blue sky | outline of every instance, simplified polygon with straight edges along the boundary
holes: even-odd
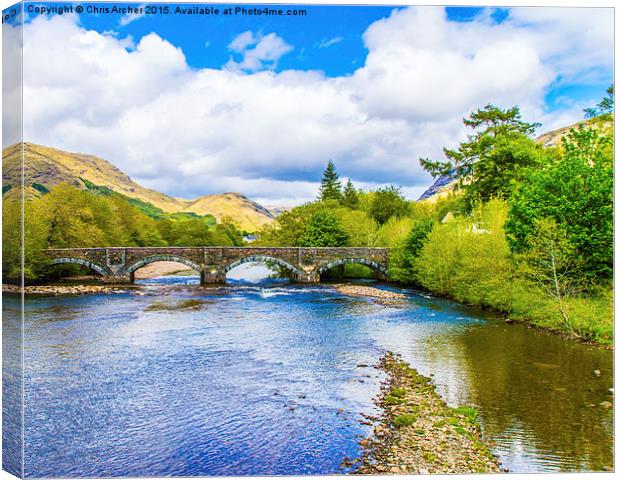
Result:
[[[415,8],[287,5],[281,8],[305,8],[306,16],[176,15],[148,15],[128,17],[119,14],[27,15],[24,37],[26,48],[24,83],[34,95],[24,103],[32,118],[24,122],[27,139],[69,150],[97,154],[113,162],[139,182],[177,196],[190,197],[226,190],[238,190],[269,204],[294,204],[311,198],[326,160],[333,159],[341,173],[366,189],[389,183],[399,183],[406,194],[414,199],[432,180],[419,166],[418,157],[439,157],[443,146],[453,147],[466,133],[460,119],[470,111],[489,102],[508,107],[519,103],[527,120],[542,122],[545,130],[580,120],[583,108],[598,102],[613,79],[613,15],[610,9],[424,7]]]

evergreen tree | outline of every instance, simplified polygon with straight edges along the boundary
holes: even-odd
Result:
[[[323,173],[319,195],[319,201],[332,200],[341,200],[342,196],[341,185],[338,174],[336,171],[334,163],[330,160],[326,168]]]
[[[464,125],[475,130],[474,134],[468,136],[468,141],[460,143],[459,147],[454,150],[443,148],[447,161],[435,161],[427,159],[419,159],[422,167],[434,176],[449,175],[458,181],[459,186],[465,190],[467,203],[471,207],[476,199],[486,201],[495,196],[509,197],[514,180],[519,180],[523,168],[532,166],[539,162],[544,150],[529,137],[541,124],[522,122],[519,106],[503,109],[488,104],[483,109],[479,109],[463,120]]]
[[[343,196],[342,204],[347,207],[354,209],[358,207],[359,201],[358,193],[353,184],[351,180],[349,179],[344,189]]]

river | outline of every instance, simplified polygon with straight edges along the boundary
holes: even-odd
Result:
[[[407,299],[389,302],[342,295],[329,285],[299,286],[276,280],[255,281],[244,269],[225,288],[200,288],[196,276],[175,276],[141,281],[141,287],[127,293],[74,296],[32,296],[26,300],[24,369],[25,454],[26,476],[38,477],[247,475],[346,473],[340,462],[359,455],[358,441],[370,433],[372,427],[361,423],[364,414],[377,414],[372,399],[378,392],[381,375],[373,366],[385,350],[396,351],[424,375],[430,376],[449,405],[477,405],[484,434],[505,467],[514,472],[602,470],[613,466],[613,411],[599,404],[612,400],[613,352],[573,342],[521,325],[509,325],[494,315],[416,291],[383,285],[378,286],[406,293]],[[8,332],[17,328],[19,302],[5,294],[3,323]],[[5,365],[5,388],[11,390],[15,364]],[[17,427],[7,420],[5,433],[19,435]],[[15,345],[5,338],[5,349]]]

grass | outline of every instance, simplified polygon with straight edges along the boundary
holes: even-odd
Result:
[[[394,387],[390,393],[390,395],[394,397],[401,398],[405,396],[406,394],[406,390],[403,388],[396,387],[395,389]]]
[[[389,406],[398,405],[404,403],[404,399],[396,397],[391,395],[387,395],[384,399],[383,402],[384,404]]]
[[[467,418],[471,424],[475,424],[477,420],[478,415],[478,411],[474,408],[469,406],[460,406],[462,407],[453,408],[452,411],[455,415],[461,415],[467,417]]]
[[[410,414],[403,414],[395,417],[392,421],[393,425],[397,427],[409,426],[413,424],[415,422],[416,418],[414,415]]]

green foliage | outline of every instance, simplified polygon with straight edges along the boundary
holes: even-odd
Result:
[[[406,391],[404,388],[398,387],[396,387],[391,390],[390,395],[394,397],[401,398],[405,396],[406,395]]]
[[[452,413],[456,415],[462,415],[466,417],[471,424],[475,424],[477,420],[478,412],[476,408],[468,406],[462,406],[460,407],[452,408]]]
[[[359,204],[359,198],[358,193],[353,184],[351,180],[349,179],[344,189],[343,194],[342,205],[347,207],[353,209],[357,208]]]
[[[306,247],[337,247],[346,246],[348,238],[337,218],[330,212],[326,210],[319,210],[311,216],[305,228],[303,233],[299,239],[299,246]]]
[[[553,219],[536,219],[534,225],[534,231],[530,240],[530,248],[523,257],[524,259],[522,271],[544,291],[556,304],[566,330],[571,333],[575,333],[572,324],[570,314],[565,305],[565,297],[579,293],[580,287],[580,276],[581,270],[578,265],[578,258],[575,253],[575,249],[569,240],[565,229],[559,227]]]
[[[410,414],[403,414],[397,416],[393,418],[392,423],[394,426],[399,427],[409,426],[413,424],[415,422],[416,418],[414,415]]]
[[[370,207],[369,215],[380,225],[385,224],[390,218],[395,217],[399,218],[407,215],[410,211],[409,203],[402,195],[398,187],[391,185],[379,189],[375,192]]]
[[[339,208],[331,210],[338,219],[348,238],[348,246],[371,247],[378,246],[379,239],[377,223],[364,212],[359,210],[351,210],[347,208]]]
[[[59,184],[46,195],[24,202],[24,279],[28,282],[44,278],[52,273],[49,263],[43,254],[45,249],[52,248],[102,247],[111,246],[135,246],[139,247],[172,245],[181,246],[243,245],[242,234],[228,218],[216,225],[211,224],[212,216],[204,217],[187,215],[173,216],[164,214],[161,218],[154,218],[146,214],[130,200],[106,188],[88,184],[88,190],[81,190],[65,184]],[[5,279],[19,283],[21,276],[21,201],[6,199],[3,203],[3,266]]]
[[[468,141],[462,142],[457,150],[443,149],[448,161],[434,161],[427,159],[420,159],[421,165],[435,177],[449,174],[459,182],[459,186],[464,189],[469,207],[478,199],[487,200],[495,196],[509,196],[513,182],[519,179],[522,168],[537,164],[543,152],[542,147],[529,138],[540,124],[523,122],[518,106],[507,109],[502,109],[488,104],[484,109],[479,109],[463,120],[465,125],[477,131],[468,137]]]
[[[614,86],[613,84],[608,87],[606,91],[606,95],[595,107],[591,107],[584,109],[585,118],[593,118],[599,116],[607,116],[611,115],[614,111]]]
[[[530,248],[535,230],[536,221],[548,218],[554,221],[564,230],[585,275],[594,281],[598,278],[611,278],[613,271],[613,163],[606,147],[610,139],[600,136],[596,130],[584,128],[582,124],[578,130],[572,129],[564,144],[564,153],[561,159],[542,168],[529,170],[510,202],[510,211],[506,229],[511,247],[516,252],[523,252]]]
[[[432,218],[428,217],[415,222],[409,233],[402,243],[396,247],[391,256],[390,269],[390,277],[397,281],[407,283],[415,283],[416,281],[414,266],[415,261],[423,247],[435,224]]]
[[[390,395],[384,396],[383,403],[388,406],[399,405],[405,402],[402,398]]]
[[[324,172],[319,193],[319,201],[334,200],[340,201],[343,197],[341,189],[341,184],[339,180],[339,176],[336,171],[334,163],[330,160]]]
[[[335,209],[339,204],[335,201],[330,201],[326,202],[314,202],[303,205],[284,212],[276,218],[274,224],[265,226],[259,233],[260,240],[255,243],[258,245],[281,246],[299,246],[301,237],[305,234],[307,224],[310,218],[317,212],[324,209]]]

